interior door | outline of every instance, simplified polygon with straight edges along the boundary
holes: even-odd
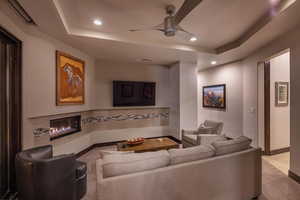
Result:
[[[8,190],[8,172],[7,174],[8,168],[8,140],[7,135],[8,137],[7,130],[7,77],[7,73],[6,69],[7,63],[7,46],[6,42],[2,39],[1,41],[0,39],[0,171],[0,197],[2,197]]]
[[[7,199],[16,192],[15,169],[15,162],[14,162],[16,153],[21,150],[21,129],[22,125],[21,120],[22,119],[21,110],[22,103],[21,98],[21,42],[12,35],[0,27],[0,199]]]

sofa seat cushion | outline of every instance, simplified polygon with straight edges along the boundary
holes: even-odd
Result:
[[[197,145],[198,144],[197,141],[197,135],[189,134],[183,134],[182,136],[183,137],[181,138],[189,143],[194,144],[192,145]]]
[[[119,154],[105,155],[103,158],[102,164],[103,172],[103,176],[104,178],[122,175],[150,170],[167,166],[170,164],[170,156],[168,152],[169,151],[163,150],[162,151],[139,153]]]
[[[119,154],[117,155],[124,154],[134,153],[134,151],[118,151],[114,150],[116,151],[110,150],[100,150],[100,152],[101,158],[102,158],[107,155],[112,155]]]
[[[198,146],[181,149],[170,149],[169,152],[171,159],[171,165],[173,165],[188,162],[199,160],[211,157],[213,157],[215,154],[214,148],[210,145],[200,145]]]
[[[76,171],[76,178],[79,178],[85,175],[86,175],[87,171],[87,164],[83,162],[79,161],[76,161],[75,165]]]
[[[212,145],[215,149],[216,153],[216,155],[222,155],[236,152],[245,150],[251,148],[250,143],[251,145],[252,140],[251,139],[244,136],[240,136],[240,137],[230,140],[222,141],[216,141],[212,143]]]

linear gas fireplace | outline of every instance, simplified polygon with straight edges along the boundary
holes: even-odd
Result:
[[[81,131],[81,116],[79,115],[77,116],[75,116],[63,118],[58,119],[50,120],[50,130],[49,132],[50,136],[50,140],[52,140]]]

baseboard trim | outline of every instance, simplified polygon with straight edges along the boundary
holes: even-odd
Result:
[[[290,152],[290,147],[285,147],[287,148],[283,148],[270,151],[271,152],[262,151],[262,155],[266,156],[270,156],[283,153]]]
[[[285,147],[287,148],[284,148],[273,150],[270,152],[270,155],[274,155],[282,153],[290,152],[290,147]]]
[[[290,169],[288,172],[288,176],[295,181],[300,184],[300,176],[299,176],[291,171]]]
[[[93,149],[96,148],[102,147],[115,145],[121,142],[123,142],[126,140],[119,140],[121,141],[116,141],[101,143],[97,143],[92,145],[81,151],[76,154],[76,156],[77,158],[87,153]],[[145,139],[152,139],[165,137],[169,138],[173,140],[179,144],[181,144],[181,141],[178,139],[172,136],[168,135],[168,136],[149,137]]]

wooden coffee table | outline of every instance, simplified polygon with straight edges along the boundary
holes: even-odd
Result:
[[[179,148],[179,144],[173,140],[167,137],[163,137],[161,138],[149,139],[145,139],[144,143],[142,144],[132,146],[128,145],[127,144],[126,142],[118,143],[117,146],[118,151],[133,151],[137,153],[144,152],[152,151],[165,150],[173,148]]]

